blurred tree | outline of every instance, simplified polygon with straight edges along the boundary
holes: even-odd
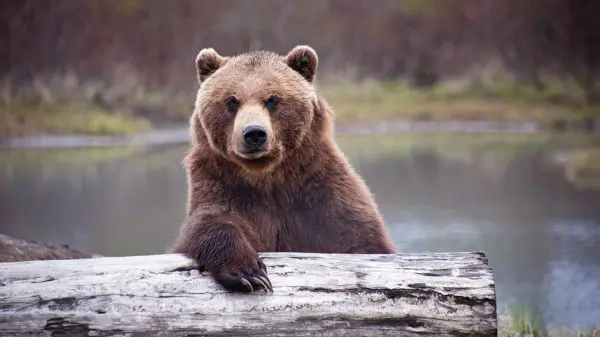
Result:
[[[134,70],[141,83],[154,87],[188,88],[194,80],[193,59],[200,48],[210,46],[227,55],[254,49],[269,49],[284,53],[298,43],[312,44],[320,55],[322,74],[354,75],[360,78],[392,79],[406,76],[417,86],[431,86],[441,77],[464,73],[496,59],[519,81],[543,88],[547,77],[575,79],[590,100],[597,96],[600,52],[600,3],[595,0],[380,0],[376,2],[331,0],[280,1],[272,0],[174,0],[167,2],[160,0],[3,0],[0,5],[0,76],[11,78],[16,87],[25,86],[41,74],[59,74],[70,70],[82,80],[105,80],[124,64]]]

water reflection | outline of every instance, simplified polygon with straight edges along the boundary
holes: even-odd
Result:
[[[159,148],[129,157],[92,163],[40,162],[12,169],[11,179],[3,180],[0,198],[0,209],[4,216],[2,220],[2,232],[16,237],[40,239],[67,244],[79,249],[105,255],[126,255],[161,253],[176,233],[184,211],[186,189],[181,160],[185,149],[181,147],[170,148]],[[74,156],[83,155],[73,151]]]
[[[386,147],[381,139],[367,139],[360,142],[342,139],[341,143],[355,167],[371,187],[395,241],[403,251],[486,251],[495,274],[500,309],[514,301],[540,311],[546,321],[552,324],[571,326],[598,324],[600,320],[600,244],[600,192],[596,190],[580,190],[567,180],[562,168],[552,164],[543,142],[520,142],[484,144],[445,139],[432,145],[430,139],[403,139],[386,140],[392,147]],[[184,212],[186,189],[181,162],[186,146],[162,146],[149,149],[121,149],[110,154],[90,155],[90,150],[63,152],[42,151],[22,153],[0,152],[0,232],[17,237],[65,243],[85,251],[108,255],[161,254],[176,234]]]

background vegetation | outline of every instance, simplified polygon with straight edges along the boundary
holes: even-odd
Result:
[[[592,0],[380,0],[376,2],[329,0],[286,1],[266,0],[197,1],[191,0],[101,0],[69,1],[5,0],[0,5],[0,72],[1,86],[0,135],[6,136],[44,131],[55,132],[124,133],[147,129],[147,120],[156,125],[185,122],[189,113],[196,84],[193,59],[200,48],[210,46],[226,56],[254,49],[269,49],[283,54],[299,43],[312,45],[319,52],[321,86],[337,110],[341,124],[376,119],[417,118],[517,120],[578,119],[598,114],[600,59],[600,2]],[[84,116],[85,122],[68,122],[58,127],[46,118],[68,120],[63,111]],[[374,81],[366,90],[356,84]],[[79,105],[71,110],[73,101]]]

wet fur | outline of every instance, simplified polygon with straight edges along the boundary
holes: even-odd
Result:
[[[222,285],[231,290],[239,288],[240,279],[266,271],[256,252],[387,253],[395,252],[373,198],[364,182],[355,172],[334,142],[332,122],[332,111],[324,99],[318,96],[313,84],[317,61],[304,54],[297,58],[290,54],[285,57],[268,52],[254,52],[241,55],[232,63],[231,58],[213,59],[212,64],[220,64],[217,71],[208,66],[204,69],[211,76],[198,75],[203,79],[197,101],[195,112],[190,121],[190,131],[193,137],[192,146],[184,161],[188,183],[188,200],[185,219],[171,251],[184,254],[196,260],[200,267],[210,272]],[[272,156],[256,163],[242,161],[233,155],[229,144],[233,134],[233,119],[216,113],[229,87],[243,97],[248,89],[246,100],[263,99],[275,90],[281,96],[285,111],[272,117],[273,131],[276,142]],[[253,86],[244,86],[244,81],[250,81]],[[264,83],[275,83],[276,87],[270,86]]]

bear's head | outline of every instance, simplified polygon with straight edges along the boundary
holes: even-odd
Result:
[[[255,51],[231,57],[220,56],[213,48],[202,49],[197,56],[196,63],[197,77],[200,84],[191,125],[195,142],[207,142],[211,150],[252,171],[263,171],[277,166],[288,156],[301,148],[308,138],[315,137],[315,124],[324,124],[325,116],[314,116],[321,113],[314,84],[318,61],[316,52],[310,46],[296,46],[286,56],[264,51]]]

